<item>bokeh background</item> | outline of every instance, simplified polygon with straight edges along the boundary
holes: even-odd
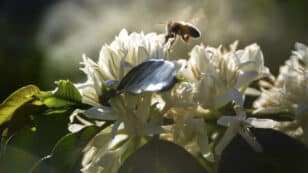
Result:
[[[31,0],[1,0],[0,8],[0,102],[17,88],[29,84],[34,84],[45,90],[53,89],[53,80],[64,79],[69,79],[75,82],[82,82],[85,77],[79,69],[82,55],[84,53],[96,60],[102,45],[111,42],[116,34],[124,27],[129,31],[164,32],[164,23],[170,20],[182,20],[190,22],[199,27],[202,33],[201,39],[190,42],[187,46],[179,41],[174,51],[175,57],[184,58],[188,56],[187,52],[196,44],[202,42],[206,45],[215,46],[222,44],[226,46],[236,40],[240,41],[239,48],[256,41],[261,47],[265,57],[265,62],[274,74],[278,73],[279,67],[289,56],[296,41],[306,43],[308,42],[308,24],[307,15],[308,0],[257,0],[253,1],[235,0],[157,0],[153,1],[125,0]]]

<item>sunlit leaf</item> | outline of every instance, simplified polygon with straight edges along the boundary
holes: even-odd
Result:
[[[54,91],[45,92],[41,92],[38,94],[36,96],[41,99],[46,106],[52,108],[56,108],[75,105],[81,103],[81,99],[82,99],[81,95],[78,90],[74,85],[74,84],[67,80],[59,80],[61,81],[57,81],[54,83],[58,86],[57,87]]]
[[[174,63],[168,61],[162,60],[155,59],[146,61],[137,66],[132,69],[128,73],[121,81],[117,89],[121,91],[127,92],[135,94],[139,94],[143,92],[150,92],[163,91],[172,88],[177,81],[175,67]]]
[[[170,142],[161,140],[153,140],[146,144],[130,156],[126,160],[121,168],[120,167],[119,173],[179,173],[186,173],[190,172],[195,173],[205,173],[206,171],[198,162],[193,156],[189,154],[186,150],[179,146]]]
[[[0,125],[8,121],[12,118],[13,113],[21,106],[32,99],[32,96],[40,91],[39,88],[33,85],[29,85],[19,89],[13,93],[0,104]]]

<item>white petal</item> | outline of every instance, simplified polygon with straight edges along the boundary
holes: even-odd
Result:
[[[73,123],[78,115],[79,114],[84,112],[84,110],[76,109],[72,112],[72,113],[69,118],[71,124],[72,123]]]
[[[221,139],[220,140],[216,147],[215,148],[215,153],[219,155],[220,155],[225,148],[231,141],[236,135],[238,133],[231,127],[232,128],[228,128]]]
[[[165,132],[163,128],[156,124],[148,124],[146,128],[145,129],[145,130],[142,135],[156,134],[160,134]]]
[[[118,134],[120,135],[116,135],[115,138],[114,136],[108,147],[108,149],[112,149],[111,150],[117,145],[124,140],[127,139],[128,136],[123,134]],[[123,147],[122,145],[121,147]]]
[[[119,75],[119,79],[123,78],[125,75],[129,70],[130,69],[134,66],[125,60],[125,56],[124,55],[121,59],[120,64]]]
[[[255,138],[255,137],[250,135],[248,131],[245,129],[241,129],[243,130],[239,131],[240,134],[249,145],[257,152],[262,152],[263,150],[262,146],[261,146]]]
[[[244,72],[249,71],[256,70],[257,65],[255,61],[249,61],[245,62],[239,65],[240,70],[242,70]]]
[[[85,127],[87,127],[85,125],[77,124],[72,124],[68,126],[68,130],[72,133],[75,133],[81,130]]]
[[[299,105],[295,111],[295,115],[300,117],[307,114],[308,112],[308,106],[306,105],[300,105],[300,107]]]
[[[124,41],[125,40],[128,38],[128,33],[126,29],[125,28],[121,30],[118,36],[120,39]]]
[[[308,145],[308,123],[304,128],[303,126],[304,136],[303,134],[304,139],[304,143],[305,143],[307,147]]]
[[[141,96],[140,95],[126,94],[125,97],[125,104],[126,102],[125,106],[129,109],[134,110],[137,108],[135,107],[140,105],[138,105],[138,101],[142,100],[141,99]],[[125,110],[125,109],[126,108],[122,109]]]
[[[115,116],[115,113],[111,108],[107,107],[93,107],[89,109],[84,112],[84,115],[89,118],[91,119],[102,120],[116,120],[117,118],[117,116]]]
[[[214,160],[213,154],[211,153],[208,142],[208,137],[205,135],[199,135],[198,138],[197,143],[198,141],[198,145],[200,149],[201,154],[202,152],[203,157],[207,159],[208,160],[213,162]]]
[[[232,43],[231,43],[229,47],[230,47],[230,51],[232,51],[233,52],[234,50],[235,52],[239,43],[239,41],[237,40],[235,41]]]
[[[117,132],[117,131],[119,128],[121,124],[121,121],[119,120],[117,120],[113,125],[111,132],[112,139],[113,138],[114,138]]]
[[[249,72],[245,72],[239,75],[239,78],[238,76],[236,87],[240,88],[239,87],[247,86],[251,81],[252,83],[252,81],[257,79],[258,73],[257,71],[247,71]]]
[[[253,114],[272,114],[279,113],[283,111],[280,107],[269,107],[265,108],[261,108],[257,109],[254,111],[253,110]]]
[[[243,104],[243,101],[241,93],[236,89],[232,88],[228,90],[223,95],[217,96],[215,102],[216,100],[216,103],[215,108],[219,108],[219,107],[223,106],[233,100],[236,104],[241,105]]]
[[[151,94],[146,93],[142,99],[141,104],[139,101],[138,109],[137,107],[136,114],[137,118],[143,123],[147,123],[146,122],[148,119],[150,111],[151,101]],[[141,100],[141,98],[138,99]]]
[[[224,116],[220,118],[217,120],[217,122],[220,126],[221,125],[229,127],[233,124],[238,123],[239,123],[240,120],[239,119],[237,116]]]
[[[252,126],[258,128],[274,128],[276,126],[277,122],[273,120],[269,119],[263,119],[253,118],[249,118],[244,121],[246,122]]]
[[[254,88],[248,87],[245,91],[245,95],[254,96],[260,96],[261,94],[262,93],[258,90]]]
[[[91,86],[81,89],[79,89],[80,94],[81,92],[82,98],[82,103],[88,104],[94,106],[100,106],[101,104],[99,102],[98,93],[97,95],[96,91],[92,85]]]
[[[93,158],[97,152],[97,148],[95,147],[90,147],[84,154],[83,156],[82,163],[81,163],[83,167],[84,170],[88,169],[90,165],[90,163]]]

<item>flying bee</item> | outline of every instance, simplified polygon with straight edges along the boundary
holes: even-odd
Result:
[[[199,38],[201,35],[201,33],[197,27],[189,23],[181,21],[171,21],[167,23],[166,28],[165,43],[167,43],[171,38],[170,47],[173,45],[176,39],[177,35],[181,36],[181,39],[185,42],[187,43],[188,42],[190,37],[195,38]]]

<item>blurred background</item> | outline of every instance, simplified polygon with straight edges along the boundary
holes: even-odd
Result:
[[[0,102],[17,88],[29,84],[35,84],[43,90],[49,90],[53,88],[53,81],[60,79],[69,79],[75,82],[81,82],[85,80],[83,73],[79,70],[81,58],[84,53],[96,60],[103,45],[112,41],[122,28],[132,31],[156,32],[163,33],[165,28],[163,24],[171,20],[182,20],[190,22],[198,26],[202,33],[201,39],[192,41],[187,46],[179,41],[173,53],[175,57],[185,58],[192,46],[201,42],[206,45],[215,46],[222,44],[226,46],[236,40],[240,41],[240,47],[256,42],[261,46],[265,57],[265,62],[274,74],[278,73],[279,67],[289,56],[296,41],[306,43],[308,42],[308,26],[307,13],[308,1],[302,0],[258,0],[252,1],[230,0],[158,0],[152,1],[122,0],[28,0],[1,0],[0,6]]]

